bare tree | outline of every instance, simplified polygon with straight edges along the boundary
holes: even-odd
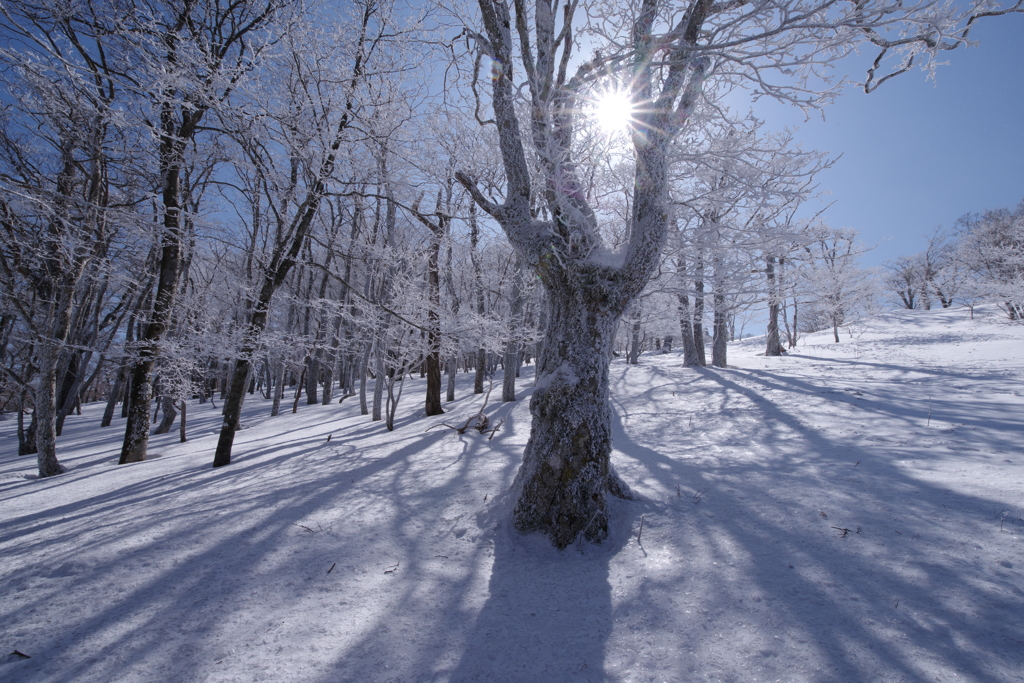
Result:
[[[30,341],[23,353],[1,353],[6,378],[14,379],[25,399],[30,392],[34,409],[30,430],[35,442],[21,444],[36,453],[41,478],[63,472],[56,455],[56,441],[64,418],[78,403],[80,394],[102,370],[105,352],[139,289],[116,276],[114,240],[125,238],[122,229],[139,223],[131,205],[142,197],[138,182],[119,163],[134,140],[131,128],[119,129],[119,108],[127,107],[121,74],[122,64],[109,44],[115,40],[96,26],[97,19],[88,13],[72,16],[55,7],[14,1],[0,10],[0,29],[8,39],[0,53],[3,84],[11,96],[0,122],[0,289],[4,300],[5,330],[17,328],[20,336]],[[15,349],[5,338],[4,352]]]
[[[918,61],[961,44],[978,15],[1019,10],[1020,4],[997,11],[980,2],[965,13],[927,3],[908,8],[898,1],[880,0],[837,6],[830,1],[775,0],[754,5],[693,0],[679,8],[645,0],[621,16],[587,17],[602,35],[597,55],[569,75],[576,39],[578,3],[541,0],[528,9],[526,0],[514,0],[515,15],[506,0],[478,0],[484,34],[473,34],[480,51],[492,64],[491,103],[506,175],[505,199],[500,203],[489,201],[467,174],[458,177],[480,206],[493,216],[547,290],[551,309],[537,387],[532,401],[533,427],[515,483],[514,526],[521,531],[543,531],[560,548],[582,535],[593,542],[606,537],[608,525],[606,494],[630,495],[610,466],[610,419],[607,378],[613,331],[620,315],[645,285],[656,265],[668,228],[668,147],[684,128],[701,96],[707,77],[754,81],[761,92],[790,101],[811,104],[822,101],[822,93],[770,84],[767,73],[776,69],[807,72],[867,41],[881,49],[864,85],[868,90]],[[634,104],[635,183],[627,243],[614,254],[603,245],[597,216],[586,198],[572,144],[587,87],[621,69]],[[523,136],[516,110],[519,92],[527,96],[529,143]],[[880,70],[891,51],[902,57],[894,72],[882,76]],[[534,192],[544,201],[547,221],[532,212]],[[535,189],[530,154],[542,180]],[[526,78],[522,90],[515,78],[520,64]]]
[[[181,184],[188,149],[209,109],[225,101],[267,41],[256,38],[283,5],[277,0],[250,0],[229,4],[204,0],[164,4],[139,0],[143,5],[123,16],[105,18],[113,35],[124,31],[124,19],[152,22],[137,26],[128,34],[136,40],[138,68],[144,71],[139,81],[149,84],[146,94],[155,117],[153,132],[157,140],[162,215],[158,276],[152,312],[142,334],[137,340],[137,360],[130,373],[128,418],[119,464],[145,460],[150,428],[151,379],[160,344],[170,324],[181,271],[185,223],[182,219]],[[169,78],[160,78],[162,72],[174,74]]]
[[[301,32],[289,35],[284,61],[286,65],[282,109],[260,119],[273,122],[264,139],[241,139],[259,179],[258,188],[274,226],[271,248],[258,280],[256,294],[252,301],[243,344],[236,360],[224,409],[225,416],[212,466],[230,465],[232,444],[240,423],[241,410],[254,356],[267,321],[274,295],[297,262],[318,217],[323,198],[327,195],[338,162],[362,108],[370,104],[361,100],[365,81],[378,52],[383,51],[393,35],[388,8],[372,1],[362,4],[351,35],[337,42],[351,50],[338,52],[326,47],[326,54],[312,50]],[[274,159],[272,140],[288,149],[286,159]],[[345,77],[337,81],[328,64],[345,67]],[[272,111],[274,99],[264,102]],[[309,400],[319,402],[315,390]]]
[[[970,272],[972,276],[970,287],[977,296],[996,303],[1004,309],[1011,320],[1024,320],[1024,201],[1014,209],[996,209],[961,217],[957,222],[957,258]]]

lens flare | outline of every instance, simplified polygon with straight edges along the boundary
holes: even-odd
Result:
[[[599,127],[606,133],[612,133],[625,130],[630,126],[634,109],[633,104],[628,93],[621,91],[608,91],[600,96],[595,102],[595,118]]]

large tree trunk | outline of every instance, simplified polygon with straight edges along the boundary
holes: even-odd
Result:
[[[564,548],[581,534],[590,541],[599,541],[607,536],[608,528],[606,494],[628,495],[628,490],[614,474],[610,465],[611,440],[608,377],[612,338],[617,317],[596,294],[580,287],[570,292],[552,293],[544,352],[538,363],[538,382],[529,406],[533,417],[531,433],[514,485],[519,497],[514,512],[514,526],[522,532],[538,530],[546,532],[557,547]]]
[[[528,161],[515,108],[521,92],[513,72],[512,17],[507,2],[479,0],[490,56],[503,67],[492,72],[492,106],[505,172],[505,201],[499,207],[486,198],[468,176],[458,178],[480,206],[497,219],[508,238],[543,283],[550,297],[547,335],[531,406],[533,426],[514,485],[519,494],[512,518],[517,530],[546,532],[556,547],[564,548],[579,536],[598,542],[609,534],[606,494],[629,495],[611,469],[611,416],[608,398],[608,372],[614,329],[620,315],[646,284],[657,265],[668,230],[669,209],[667,159],[669,143],[694,108],[709,61],[705,57],[692,62],[689,70],[670,69],[663,79],[652,58],[664,48],[653,38],[657,6],[646,2],[633,28],[637,56],[631,85],[635,101],[653,103],[635,112],[638,133],[633,137],[636,162],[629,238],[619,266],[600,265],[589,256],[602,248],[597,214],[588,204],[572,158],[572,132],[579,106],[574,91],[562,87],[552,50],[571,30],[573,4],[561,17],[565,25],[556,33],[556,18],[549,4],[536,4],[536,54],[531,46],[524,17],[516,16],[520,52],[528,54],[532,146],[544,178],[544,188],[531,189],[532,161]],[[681,40],[693,44],[712,2],[696,4]],[[544,196],[550,221],[538,221],[531,202],[536,195]],[[568,51],[560,63],[568,64]]]

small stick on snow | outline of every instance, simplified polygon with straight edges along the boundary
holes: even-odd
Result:
[[[386,574],[391,574],[395,572],[399,568],[400,562],[400,561],[388,569],[383,572]]]
[[[641,515],[640,527],[639,527],[637,539],[638,544],[642,543],[641,542],[641,538],[644,522],[644,515]]]
[[[332,565],[328,570],[327,572],[328,574],[332,572],[336,565],[336,563],[332,563]]]

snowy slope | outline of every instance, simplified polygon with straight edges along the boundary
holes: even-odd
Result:
[[[220,413],[207,405],[190,406],[189,443],[177,444],[177,434],[152,437],[150,462],[116,466],[123,421],[101,430],[99,404],[70,419],[58,445],[69,474],[37,481],[32,457],[17,457],[13,419],[0,424],[0,681],[28,681],[892,681],[1024,681],[1024,326],[1010,324],[988,309],[891,313],[844,332],[840,345],[827,333],[811,335],[786,358],[761,357],[763,339],[732,344],[728,370],[685,369],[678,354],[642,355],[640,366],[612,365],[616,466],[641,499],[614,503],[612,538],[601,546],[553,551],[543,539],[514,536],[505,525],[505,497],[529,431],[528,388],[515,404],[490,404],[491,420],[506,420],[495,438],[432,427],[442,419],[421,417],[419,380],[406,388],[395,433],[358,415],[358,405],[308,406],[272,419],[265,401],[249,400],[231,467],[210,470]],[[458,399],[443,420],[452,424],[476,412],[481,397],[471,395],[471,376],[460,377]]]

